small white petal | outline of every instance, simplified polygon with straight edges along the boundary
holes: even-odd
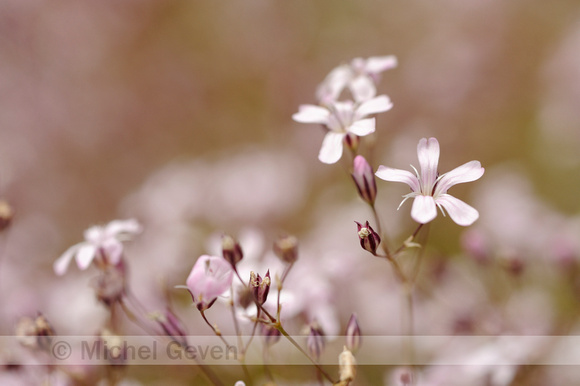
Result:
[[[436,218],[437,214],[437,208],[434,200],[432,196],[417,195],[414,200],[411,212],[411,217],[416,221],[423,224],[427,223],[431,221]]]
[[[477,210],[464,202],[448,194],[443,194],[436,199],[437,204],[443,206],[453,221],[459,225],[464,226],[468,226],[472,224],[479,218],[479,214]]]
[[[376,173],[375,174],[377,177],[386,181],[399,182],[403,182],[410,186],[414,192],[419,192],[420,188],[419,182],[416,176],[410,172],[405,170],[397,169],[384,166],[380,165]]]
[[[471,161],[462,165],[439,177],[439,181],[437,185],[436,191],[434,194],[435,197],[442,193],[446,193],[449,188],[456,184],[474,181],[478,179],[483,175],[485,170],[481,167],[481,163],[478,161]]]
[[[77,244],[70,247],[54,262],[53,267],[54,270],[57,275],[63,275],[66,271],[70,262],[81,245]]]
[[[438,141],[434,138],[429,138],[429,140],[422,138],[419,142],[417,149],[421,172],[421,181],[423,194],[431,194],[437,177],[438,159],[439,161],[440,150]]]
[[[352,77],[353,73],[349,65],[342,65],[337,67],[331,71],[317,89],[316,94],[318,101],[324,104],[328,104],[337,100],[344,88]]]
[[[109,263],[114,265],[118,264],[121,260],[122,255],[123,251],[123,246],[121,242],[114,238],[111,238],[102,243],[101,247],[104,251],[106,255],[107,259]]]
[[[141,232],[142,228],[138,221],[134,219],[130,219],[126,220],[116,220],[112,221],[106,226],[105,231],[108,236],[113,237],[117,236],[119,234],[124,233],[133,234],[137,234]]]
[[[330,113],[327,109],[319,106],[311,105],[300,105],[299,108],[299,112],[295,113],[292,117],[295,121],[303,123],[314,123],[327,124]]]
[[[95,256],[96,252],[96,246],[86,243],[80,247],[76,255],[76,261],[79,269],[83,270],[87,268],[91,263]]]
[[[319,160],[324,163],[331,164],[335,163],[342,157],[343,147],[342,141],[343,143],[344,134],[331,131],[327,133],[323,141],[321,149],[319,155]]]
[[[391,109],[393,105],[390,99],[385,95],[381,95],[371,99],[361,104],[356,111],[357,116],[361,118],[368,115],[387,111]]]
[[[396,57],[392,55],[376,57],[371,57],[367,59],[365,67],[365,71],[372,74],[377,74],[384,71],[397,67],[398,62]]]
[[[372,98],[376,95],[376,88],[374,82],[368,76],[364,75],[358,76],[349,83],[349,88],[356,102],[363,102],[368,100]]]
[[[348,131],[356,135],[361,136],[365,136],[374,132],[375,132],[375,121],[374,117],[369,119],[364,119],[356,121],[348,128]]]

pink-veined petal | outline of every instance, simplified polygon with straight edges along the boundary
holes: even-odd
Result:
[[[456,184],[474,181],[480,178],[484,173],[484,169],[479,161],[470,161],[460,166],[441,176],[438,182],[434,196],[436,197],[442,193],[446,193],[449,188]]]
[[[398,61],[397,63],[397,58],[393,55],[389,55],[387,56],[375,57],[371,57],[367,59],[365,67],[365,71],[368,73],[375,74],[397,67]]]
[[[63,275],[66,271],[71,261],[81,245],[77,244],[70,247],[54,262],[53,267],[54,271],[58,276]]]
[[[405,183],[410,186],[413,192],[419,192],[420,188],[419,182],[416,176],[412,173],[408,171],[399,169],[392,168],[380,165],[376,173],[375,174],[377,177],[386,181],[397,182],[401,182]]]
[[[291,116],[295,121],[303,123],[314,123],[327,124],[330,113],[327,109],[319,106],[311,105],[299,105],[299,111]]]
[[[390,99],[385,95],[381,95],[371,99],[361,104],[356,111],[357,117],[361,118],[368,115],[387,111],[391,109],[393,105]]]
[[[356,102],[363,102],[368,100],[372,98],[376,95],[376,88],[374,83],[371,78],[365,75],[360,75],[355,78],[349,83],[349,88]]]
[[[433,191],[433,187],[437,178],[437,172],[440,150],[438,141],[434,138],[429,138],[429,140],[422,138],[419,142],[417,149],[418,157],[420,165],[420,169],[422,193],[426,195],[431,195]]]
[[[337,162],[342,156],[343,148],[343,142],[344,134],[330,131],[326,135],[323,141],[319,154],[319,160],[324,163],[328,164],[332,164]]]
[[[141,232],[142,228],[138,221],[134,219],[129,219],[127,220],[116,220],[112,221],[106,226],[105,230],[106,234],[110,237],[114,237],[122,233],[133,234],[137,234]]]
[[[444,208],[455,223],[462,226],[468,226],[472,224],[479,218],[479,214],[477,210],[464,202],[448,194],[443,194],[437,198],[436,202]]]
[[[416,221],[422,224],[428,223],[437,217],[437,208],[434,200],[432,196],[417,195],[414,200],[411,212],[411,217]]]
[[[84,270],[90,265],[95,256],[96,252],[96,247],[91,244],[85,243],[81,246],[80,246],[76,255],[76,261],[79,269]]]
[[[356,121],[348,128],[348,131],[356,135],[361,136],[365,136],[374,132],[375,130],[375,118],[370,118],[368,119],[364,119]]]

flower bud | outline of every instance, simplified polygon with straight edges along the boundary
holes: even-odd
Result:
[[[11,223],[13,216],[13,211],[11,207],[6,201],[2,200],[0,200],[0,231],[1,231],[7,228]]]
[[[370,205],[374,205],[376,197],[377,191],[375,176],[371,167],[364,157],[357,155],[354,160],[353,172],[351,175],[361,198]]]
[[[324,350],[325,346],[324,335],[321,329],[315,321],[310,327],[310,331],[309,335],[307,339],[307,346],[310,356],[317,361],[318,361]]]
[[[51,324],[48,321],[45,316],[39,313],[36,318],[24,317],[19,320],[16,326],[16,335],[20,343],[31,348],[38,348],[42,350],[49,350],[52,342],[52,338],[55,334]]]
[[[252,290],[254,297],[258,304],[263,305],[267,299],[271,282],[270,278],[269,269],[263,279],[259,274],[257,275],[252,271],[250,274],[250,286]]]
[[[90,285],[95,291],[98,300],[107,306],[110,306],[114,303],[121,300],[125,293],[126,284],[124,270],[117,268],[119,267],[110,266],[99,272],[99,275],[91,280]]]
[[[254,304],[254,300],[253,289],[249,287],[244,286],[239,288],[237,292],[237,298],[236,296],[237,304],[240,306],[244,309],[248,308],[250,305]]]
[[[346,348],[352,352],[356,353],[360,347],[362,339],[361,338],[361,333],[356,316],[356,314],[352,314],[347,326],[345,336],[346,334]]]
[[[379,245],[381,240],[379,235],[373,230],[368,221],[363,225],[355,221],[357,225],[357,230],[361,246],[365,250],[366,250],[376,256],[376,251]]]
[[[127,346],[122,337],[118,335],[113,334],[110,330],[104,329],[101,333],[99,337],[99,341],[103,350],[103,356],[110,364],[115,365],[123,365],[127,363]]]
[[[166,335],[185,347],[187,343],[185,336],[187,336],[183,323],[179,320],[175,314],[170,308],[166,308],[164,312],[157,312],[151,315],[153,319],[160,325]]]
[[[339,357],[339,369],[340,381],[348,383],[354,381],[356,374],[356,361],[352,353],[345,347]]]
[[[225,260],[229,262],[233,268],[243,257],[243,252],[238,242],[232,237],[228,235],[224,235],[222,238],[222,254]]]
[[[273,248],[275,253],[280,259],[289,264],[293,263],[297,260],[298,256],[298,251],[297,247],[298,245],[297,238],[293,236],[282,236],[277,239],[274,244]]]
[[[267,325],[263,324],[262,327],[262,334],[265,340],[265,344],[269,347],[276,343],[280,340],[281,336],[281,334],[279,330],[272,326]]]
[[[360,137],[357,135],[351,133],[347,133],[344,138],[344,142],[348,149],[350,149],[353,154],[357,153],[360,142]]]

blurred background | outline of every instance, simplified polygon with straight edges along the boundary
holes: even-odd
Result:
[[[416,161],[416,144],[421,137],[437,137],[441,145],[440,172],[445,172],[467,161],[478,159],[487,170],[481,181],[453,188],[451,193],[478,208],[482,217],[468,232],[440,215],[429,228],[429,247],[434,257],[425,263],[427,273],[436,276],[425,287],[439,289],[443,298],[466,286],[459,280],[440,283],[444,262],[457,259],[464,280],[492,255],[510,266],[535,261],[542,267],[575,262],[580,250],[580,151],[580,4],[576,1],[373,1],[355,2],[338,0],[273,2],[253,0],[243,2],[160,0],[86,1],[0,0],[0,196],[9,202],[16,215],[0,241],[0,334],[10,335],[19,316],[44,312],[60,334],[92,334],[106,316],[87,283],[94,272],[80,272],[73,264],[64,278],[55,276],[51,265],[69,246],[81,241],[84,229],[119,218],[138,218],[146,231],[126,247],[135,292],[153,308],[163,305],[163,286],[183,284],[198,255],[215,250],[215,236],[225,231],[241,238],[263,264],[275,236],[285,231],[297,235],[301,243],[301,257],[295,273],[297,299],[313,289],[297,282],[311,276],[321,283],[315,292],[320,302],[295,312],[307,321],[315,316],[333,334],[341,333],[351,312],[358,312],[366,333],[400,334],[399,316],[389,316],[401,299],[380,296],[396,287],[389,267],[360,251],[353,221],[371,220],[371,214],[357,196],[344,164],[325,165],[316,160],[324,132],[314,125],[299,124],[290,119],[300,104],[315,103],[314,90],[331,69],[356,57],[396,55],[400,66],[383,74],[378,90],[392,98],[394,109],[378,116],[371,162],[404,169]],[[576,277],[569,288],[559,288],[560,270],[529,274],[517,299],[509,282],[492,297],[477,292],[487,283],[474,283],[476,295],[524,307],[533,325],[510,331],[567,334],[576,326]],[[409,203],[395,211],[405,187],[379,181],[379,208],[394,246],[413,232]],[[470,307],[452,315],[431,299],[421,310],[432,323],[416,322],[419,333],[447,333],[475,318]],[[195,327],[199,318],[182,299],[185,317]],[[485,280],[494,283],[496,271]]]

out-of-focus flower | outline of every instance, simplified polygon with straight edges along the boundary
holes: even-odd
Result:
[[[346,336],[346,348],[355,354],[361,346],[361,331],[357,319],[356,314],[352,314],[350,319],[347,325],[345,336]]]
[[[265,344],[269,347],[273,345],[279,341],[281,337],[281,334],[279,330],[272,326],[266,325],[267,324],[262,324],[262,335],[264,338]]]
[[[362,224],[355,221],[357,225],[357,231],[359,238],[361,246],[363,249],[375,255],[381,240],[379,235],[373,229],[367,220],[364,226]]]
[[[309,335],[307,339],[307,347],[310,355],[313,359],[318,360],[322,354],[325,347],[324,334],[317,322],[313,322],[310,326],[310,331]]]
[[[227,261],[220,257],[207,255],[202,255],[197,260],[186,282],[187,287],[191,294],[198,309],[203,310],[208,309],[222,293],[229,289],[232,283],[233,275],[233,271],[231,266]]]
[[[11,206],[4,200],[0,200],[0,231],[1,231],[5,229],[11,224],[13,216],[13,210]]]
[[[330,164],[335,163],[341,158],[343,149],[343,143],[345,136],[349,133],[359,136],[365,136],[375,131],[375,118],[365,118],[372,114],[388,111],[392,108],[392,104],[389,98],[385,94],[361,103],[355,103],[351,101],[337,102],[332,102],[328,107],[324,107],[313,105],[300,105],[298,113],[293,114],[293,119],[298,122],[305,123],[316,123],[325,125],[329,130],[324,138],[319,155],[319,160],[324,163]]]
[[[420,174],[414,167],[415,175],[408,171],[386,167],[381,165],[375,175],[385,181],[404,182],[411,187],[412,193],[405,195],[399,207],[409,198],[415,198],[411,212],[411,217],[416,221],[423,224],[430,222],[437,216],[437,206],[445,214],[442,208],[445,208],[454,222],[459,225],[466,226],[470,225],[478,219],[479,215],[477,210],[460,200],[448,194],[447,190],[457,184],[477,180],[483,175],[484,171],[479,161],[471,161],[464,164],[443,175],[439,175],[437,170],[440,150],[438,141],[434,138],[428,139],[424,138],[419,141],[417,149],[421,172]]]
[[[24,317],[20,318],[16,326],[16,335],[20,343],[27,347],[38,348],[44,350],[49,350],[52,342],[52,338],[55,334],[53,327],[42,314],[38,314],[36,318]]]
[[[288,235],[279,237],[274,243],[273,249],[276,255],[282,260],[287,263],[293,263],[297,260],[298,256],[298,242],[295,236]]]
[[[340,65],[331,71],[317,89],[316,95],[320,103],[326,105],[337,100],[344,88],[348,87],[354,99],[358,102],[366,101],[372,98],[376,95],[376,89],[375,84],[378,83],[381,72],[397,67],[397,61],[396,56],[392,56],[371,57],[367,59],[359,58],[353,59],[350,64]]]
[[[238,241],[237,241],[232,237],[228,235],[224,235],[222,238],[222,254],[225,260],[229,262],[234,268],[238,262],[243,259],[243,252],[240,245]]]
[[[353,164],[353,173],[351,174],[361,198],[370,205],[374,205],[377,192],[377,189],[375,179],[372,168],[363,156],[357,155],[354,160]]]
[[[71,260],[75,257],[78,267],[82,270],[86,269],[95,258],[101,266],[116,265],[121,261],[123,250],[122,241],[129,240],[131,236],[140,233],[142,229],[141,225],[134,219],[127,220],[115,220],[104,226],[94,226],[88,229],[84,233],[85,241],[77,244],[69,248],[60,258],[55,261],[53,267],[56,274],[61,275],[65,273]]]

